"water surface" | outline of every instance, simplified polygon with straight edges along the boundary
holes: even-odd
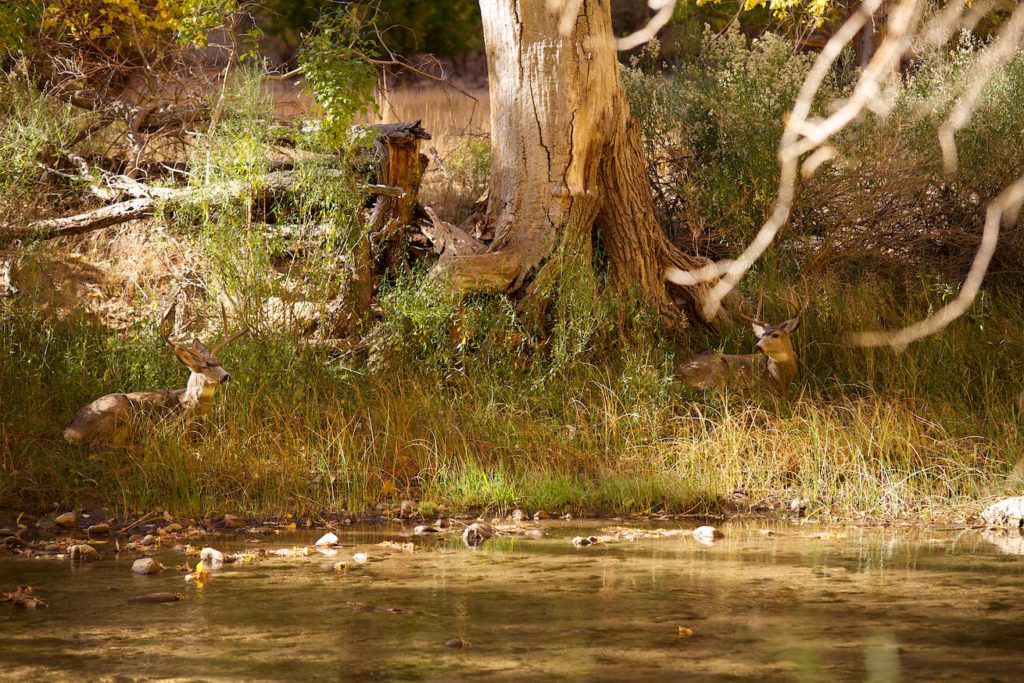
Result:
[[[27,612],[0,605],[0,678],[7,680],[175,679],[184,680],[454,680],[707,680],[824,681],[969,680],[1020,681],[1024,674],[1024,557],[1008,554],[977,532],[790,527],[748,522],[722,525],[726,537],[708,548],[686,535],[574,548],[571,537],[598,533],[618,522],[547,524],[542,539],[499,537],[472,551],[456,538],[421,539],[399,525],[339,531],[343,545],[335,557],[270,558],[224,567],[199,589],[172,569],[154,577],[133,576],[130,553],[79,566],[66,561],[0,557],[0,591],[30,583],[51,607]],[[312,543],[315,536],[298,534],[248,541],[238,538],[210,541],[223,551],[257,547],[280,548]],[[181,592],[185,600],[168,605],[129,605],[128,597],[159,591]],[[334,564],[366,551],[371,562],[337,572]],[[376,545],[386,540],[417,543],[412,554]],[[158,557],[171,568],[185,558],[169,550]],[[460,650],[444,645],[455,638],[469,643]],[[681,639],[680,625],[694,633]],[[672,522],[673,529],[697,526]]]

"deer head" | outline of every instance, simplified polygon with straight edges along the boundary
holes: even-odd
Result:
[[[194,382],[201,384],[223,384],[230,381],[231,376],[223,367],[216,354],[229,343],[247,332],[247,327],[231,336],[227,334],[227,318],[222,304],[221,309],[225,337],[210,350],[199,340],[194,338],[189,345],[178,344],[172,341],[169,336],[174,328],[176,301],[170,307],[163,317],[159,329],[161,337],[174,352],[177,359],[191,371],[190,388]]]
[[[772,324],[765,322],[761,319],[763,304],[763,285],[759,295],[757,311],[754,317],[739,314],[751,324],[752,331],[757,338],[757,348],[773,359],[781,362],[794,360],[795,356],[790,336],[798,329],[803,314],[806,309],[806,303],[800,305],[795,315],[777,324]]]

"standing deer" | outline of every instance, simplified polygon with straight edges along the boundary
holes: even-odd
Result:
[[[188,345],[180,345],[171,341],[169,336],[174,324],[175,302],[168,310],[160,324],[160,335],[173,350],[178,360],[192,372],[185,389],[114,393],[103,396],[81,408],[63,432],[64,439],[70,444],[117,445],[125,441],[134,418],[140,417],[161,419],[172,415],[202,413],[210,408],[217,387],[230,381],[231,376],[223,367],[216,354],[229,343],[245,333],[245,329],[231,336],[227,336],[210,350],[196,338]],[[225,327],[223,334],[227,335],[227,321],[222,308]]]
[[[759,304],[756,317],[743,316],[751,325],[754,333],[758,340],[756,345],[762,353],[741,355],[703,353],[691,357],[681,366],[678,373],[686,385],[702,389],[735,383],[746,386],[766,387],[778,393],[785,394],[797,371],[797,358],[792,344],[791,335],[799,326],[803,308],[793,317],[775,325],[760,321],[761,308]]]

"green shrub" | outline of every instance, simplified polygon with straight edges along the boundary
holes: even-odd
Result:
[[[784,121],[814,57],[794,50],[789,41],[770,33],[748,42],[735,26],[722,33],[705,32],[699,57],[669,66],[664,72],[645,73],[642,62],[655,62],[658,46],[652,43],[647,53],[623,70],[624,82],[633,114],[639,120],[662,215],[675,237],[698,238],[698,246],[735,247],[744,245],[763,222],[775,198],[778,179],[777,149]],[[821,97],[826,98],[835,92],[834,85],[826,84]]]

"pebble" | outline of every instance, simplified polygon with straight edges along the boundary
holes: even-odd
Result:
[[[318,539],[314,544],[315,546],[319,547],[326,546],[330,546],[338,544],[339,538],[335,534],[331,532],[327,532]]]
[[[711,526],[702,526],[693,530],[692,534],[695,539],[701,543],[710,544],[717,540],[724,538],[724,533],[717,529]]]
[[[211,547],[203,547],[200,552],[200,560],[215,568],[223,564],[225,558],[222,552]]]
[[[91,536],[98,536],[107,535],[110,533],[111,529],[110,525],[106,523],[99,523],[91,525],[87,529],[87,534]]]
[[[483,523],[473,523],[464,530],[462,537],[464,544],[469,547],[479,547],[488,539],[495,535],[495,531],[490,525]]]
[[[97,550],[88,544],[78,544],[70,546],[67,550],[68,556],[72,561],[92,561],[99,558],[99,554]]]
[[[582,537],[578,536],[572,539],[572,545],[579,547],[584,547],[600,543],[600,539],[595,536]]]
[[[162,563],[151,557],[142,557],[134,561],[132,567],[132,572],[141,575],[153,575],[159,573],[163,568]]]
[[[79,520],[79,514],[75,511],[70,511],[57,516],[54,521],[58,525],[64,528],[73,528],[78,526]]]
[[[222,520],[225,528],[234,529],[238,529],[247,526],[247,521],[233,514],[225,514]]]

